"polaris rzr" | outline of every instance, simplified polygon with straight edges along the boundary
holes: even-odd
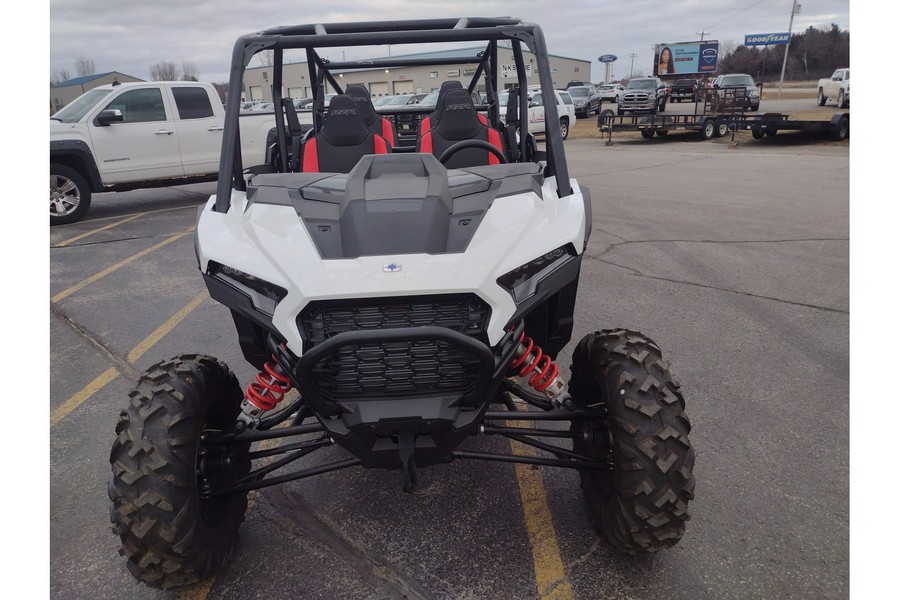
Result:
[[[692,450],[683,398],[656,343],[636,331],[610,328],[585,336],[574,348],[568,385],[552,359],[570,341],[580,268],[592,225],[590,193],[568,174],[555,103],[546,103],[546,138],[541,149],[520,113],[527,112],[530,58],[545,97],[553,97],[554,84],[543,33],[538,26],[507,17],[395,22],[320,24],[276,28],[239,38],[234,48],[218,187],[198,216],[195,247],[200,270],[212,298],[231,310],[242,354],[260,373],[243,391],[231,369],[214,357],[190,354],[158,363],[144,372],[119,419],[112,451],[111,517],[132,574],[153,587],[171,588],[207,578],[226,563],[233,550],[250,491],[341,469],[361,467],[398,470],[404,491],[414,491],[422,467],[459,460],[488,460],[577,469],[593,525],[614,550],[632,554],[652,553],[676,544],[683,534],[694,487]],[[471,66],[471,80],[443,83],[436,105],[376,113],[366,87],[340,85],[341,73],[444,64]],[[238,123],[245,69],[255,54],[270,51],[274,61],[272,88],[277,126],[266,165],[242,165]],[[451,42],[478,46],[468,56],[457,53],[328,62],[322,48]],[[290,99],[282,97],[285,52],[302,51],[315,89],[312,112],[298,114]],[[525,455],[473,449],[470,437],[504,436],[542,451]],[[498,97],[499,52],[510,53],[517,75],[502,115]],[[304,456],[336,444],[346,457],[303,467]],[[400,115],[417,120],[399,136],[394,125]],[[325,107],[326,91],[337,93]]]

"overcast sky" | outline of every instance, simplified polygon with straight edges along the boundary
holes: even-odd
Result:
[[[575,0],[556,2],[549,0],[376,0],[335,0],[313,1],[263,0],[230,2],[201,0],[153,0],[143,3],[114,0],[49,0],[49,75],[64,70],[76,76],[75,57],[93,59],[97,72],[116,71],[148,80],[150,66],[161,61],[195,63],[202,81],[227,81],[231,49],[238,36],[274,26],[301,24],[396,19],[514,16],[542,26],[551,54],[592,61],[591,81],[603,79],[603,67],[596,59],[603,54],[616,54],[615,78],[627,77],[631,68],[631,53],[635,53],[634,70],[649,73],[652,67],[652,45],[701,39],[727,41],[742,44],[746,34],[787,32],[792,0]],[[832,23],[849,30],[849,0],[803,0],[800,13],[794,20],[794,33],[812,26],[827,27]],[[346,50],[347,60],[368,57],[353,54],[359,50]],[[396,46],[393,55],[412,50]]]

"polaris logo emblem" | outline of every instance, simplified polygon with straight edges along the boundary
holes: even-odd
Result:
[[[347,109],[339,109],[330,111],[331,116],[349,115],[358,114],[356,109],[349,108]]]
[[[467,110],[470,106],[466,104],[453,104],[447,105],[446,110],[447,111],[462,110]]]
[[[402,265],[394,263],[390,263],[383,266],[383,271],[391,273],[398,272],[402,270]]]

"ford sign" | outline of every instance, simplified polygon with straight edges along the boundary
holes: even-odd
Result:
[[[598,61],[602,63],[611,63],[616,61],[618,56],[610,54],[599,56]]]

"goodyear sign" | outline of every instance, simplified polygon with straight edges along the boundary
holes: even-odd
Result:
[[[785,32],[783,33],[755,34],[745,35],[745,39],[744,46],[784,45],[790,43],[792,33]]]

